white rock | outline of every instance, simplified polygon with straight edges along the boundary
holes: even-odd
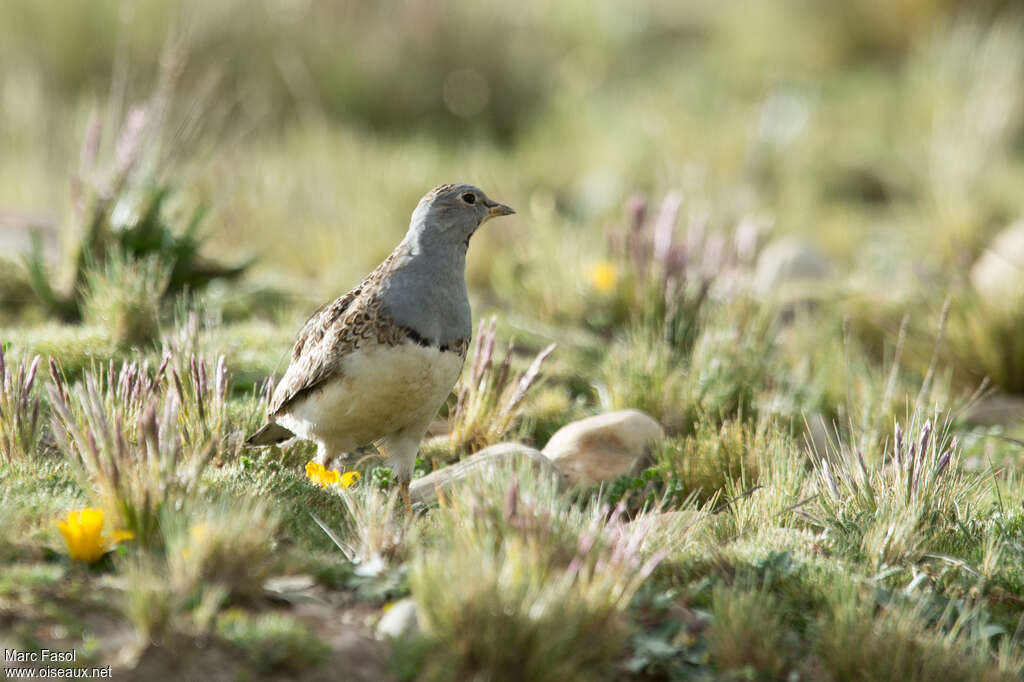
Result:
[[[500,443],[486,448],[454,464],[437,470],[425,476],[412,481],[410,487],[410,496],[413,502],[434,503],[437,498],[437,490],[446,491],[455,483],[488,468],[525,459],[531,460],[536,466],[553,474],[557,473],[556,469],[545,455],[534,448],[518,443]]]
[[[752,285],[754,295],[763,298],[783,298],[806,294],[809,286],[828,277],[830,270],[828,261],[822,253],[812,245],[802,240],[787,236],[774,241],[764,248],[758,258]]]
[[[648,446],[663,437],[665,431],[656,420],[638,410],[620,410],[577,421],[564,426],[552,436],[543,451],[562,475],[572,484],[590,485],[604,481],[610,481],[631,471],[646,454]]]
[[[359,560],[353,559],[356,563],[354,571],[355,575],[362,577],[378,577],[388,569],[388,563],[380,553],[376,552],[364,560]]]
[[[1024,220],[1019,220],[999,233],[977,260],[970,271],[970,280],[975,290],[986,303],[997,305],[1005,303],[1015,305],[1024,293]]]
[[[272,577],[266,580],[262,586],[266,590],[280,595],[306,593],[313,589],[316,585],[315,579],[309,575],[285,575]]]
[[[404,598],[391,605],[378,622],[376,629],[378,639],[399,638],[418,633],[420,629],[417,606],[413,598]]]

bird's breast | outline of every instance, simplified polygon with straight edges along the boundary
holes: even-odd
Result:
[[[456,353],[410,342],[393,345],[372,345],[353,352],[342,361],[338,377],[310,394],[291,414],[306,423],[309,435],[334,440],[364,444],[400,430],[426,424],[433,419],[459,377],[463,364],[463,357]]]

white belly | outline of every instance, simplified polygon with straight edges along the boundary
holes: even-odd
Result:
[[[426,427],[435,416],[457,380],[462,368],[463,358],[456,354],[410,343],[397,346],[375,346],[363,348],[348,356],[342,361],[340,377],[326,382],[277,418],[279,423],[300,437],[324,442],[333,452],[346,451],[404,429]]]

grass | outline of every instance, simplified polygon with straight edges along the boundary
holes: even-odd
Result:
[[[34,392],[35,380],[40,360],[38,355],[29,363],[22,361],[14,368],[8,367],[2,348],[0,351],[0,420],[0,448],[6,460],[25,459],[36,449],[41,429],[41,400]]]
[[[453,496],[431,535],[412,559],[409,580],[431,641],[418,665],[426,679],[586,679],[603,674],[624,651],[628,629],[622,614],[639,587],[661,559],[663,551],[644,543],[645,528],[641,522],[629,522],[599,504],[580,510],[557,496],[555,479],[539,480],[526,469],[515,473],[503,496],[500,481],[481,482],[478,489],[463,488]],[[453,586],[451,576],[464,577]],[[579,647],[584,640],[593,646]]]
[[[109,259],[102,269],[88,272],[86,276],[87,295],[84,304],[84,318],[88,324],[108,329],[111,336],[117,344],[128,348],[143,346],[154,341],[159,333],[160,302],[168,283],[170,271],[153,257],[139,262],[129,261],[122,255]]]
[[[256,670],[271,672],[284,672],[299,670],[322,662],[330,649],[308,628],[282,614],[267,614],[254,617],[243,612],[227,611],[217,619],[217,632],[227,641],[237,646],[243,655]]]
[[[208,377],[207,362],[190,355],[184,380],[185,361],[170,352],[152,373],[148,365],[124,364],[117,372],[112,362],[106,372],[87,373],[84,383],[69,387],[58,364],[51,359],[50,405],[55,413],[52,428],[58,449],[76,473],[80,486],[118,522],[120,528],[134,534],[136,541],[146,545],[159,544],[160,515],[166,506],[180,507],[197,492],[202,473],[214,457],[225,454],[227,373],[223,357],[218,361],[213,378]]]
[[[658,418],[671,433],[687,433],[693,430],[699,414],[704,413],[720,420],[744,414],[754,418],[772,391],[775,337],[773,311],[744,305],[715,306],[701,311],[689,323],[694,328],[692,341],[680,348],[678,339],[667,337],[660,322],[632,327],[605,357],[598,392],[605,409],[639,408]]]
[[[513,375],[511,367],[515,343],[510,341],[500,366],[495,362],[494,347],[496,340],[496,318],[492,316],[490,324],[480,323],[469,359],[469,370],[465,379],[456,389],[457,400],[449,416],[449,441],[454,453],[470,454],[500,441],[515,425],[524,407],[523,403],[532,387],[538,381],[543,362],[555,349],[555,344],[551,344],[539,352],[525,371]]]
[[[1005,3],[855,1],[809,10],[796,0],[746,3],[741,10],[659,0],[517,5],[347,7],[336,3],[89,3],[46,4],[12,0],[0,9],[0,503],[0,638],[22,648],[76,648],[85,659],[149,679],[330,679],[343,669],[355,679],[773,679],[1012,680],[1024,675],[1024,472],[1019,415],[971,422],[977,403],[1020,404],[1023,327],[1016,296],[993,297],[970,273],[995,237],[1024,213],[1024,110],[1019,97],[1024,21]],[[268,381],[284,371],[293,334],[311,310],[357,283],[400,239],[414,203],[432,184],[469,180],[518,211],[474,236],[466,273],[478,328],[464,372],[420,456],[419,474],[508,439],[541,448],[561,425],[614,408],[641,408],[667,429],[635,472],[591,489],[569,489],[527,465],[477,471],[406,517],[388,472],[362,452],[346,466],[362,475],[350,488],[320,487],[304,474],[314,448],[301,441],[254,452],[241,445],[261,422]],[[90,564],[70,557],[57,523],[87,506],[104,510],[104,532],[132,532]],[[419,629],[375,643],[374,626],[389,603],[411,596]],[[766,283],[765,255],[784,247],[818,263],[809,277]],[[1023,280],[995,284],[1017,293]]]
[[[968,512],[970,486],[975,483],[962,478],[959,465],[959,445],[954,437],[950,440],[944,429],[934,434],[931,419],[925,419],[921,424],[919,415],[910,423],[915,429],[906,434],[897,422],[890,451],[883,454],[880,462],[870,470],[859,450],[841,447],[840,454],[822,458],[816,468],[819,492],[816,499],[820,523],[832,530],[837,542],[850,542],[881,570],[888,566],[919,562],[931,545],[937,552],[950,541],[961,522],[960,514]]]

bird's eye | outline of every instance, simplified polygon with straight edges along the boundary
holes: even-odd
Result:
[[[461,198],[464,202],[471,205],[475,203],[476,199],[476,195],[472,193],[466,193],[461,196]]]

